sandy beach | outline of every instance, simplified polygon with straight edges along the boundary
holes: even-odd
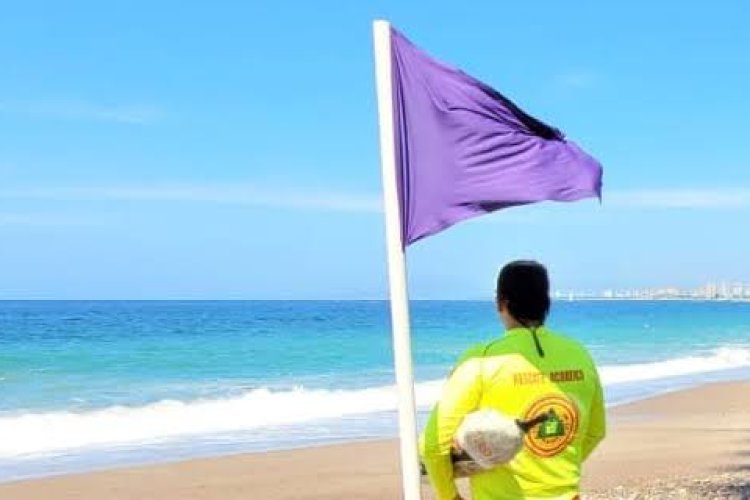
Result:
[[[610,411],[609,435],[585,468],[583,490],[593,498],[750,498],[750,382],[731,382],[704,386],[618,407]],[[0,484],[0,498],[32,500],[69,499],[220,499],[224,500],[256,498],[291,499],[322,499],[341,498],[376,499],[399,498],[398,455],[396,441],[389,440],[187,461]]]

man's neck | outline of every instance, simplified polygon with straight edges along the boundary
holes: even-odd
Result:
[[[506,325],[506,330],[510,330],[518,328],[538,328],[544,324],[540,322],[530,322],[523,324],[512,318]]]

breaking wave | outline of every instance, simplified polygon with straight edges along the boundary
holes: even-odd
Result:
[[[138,407],[118,406],[79,412],[63,411],[0,416],[0,458],[10,458],[98,446],[116,446],[165,441],[197,435],[231,432],[261,430],[265,427],[300,423],[329,418],[338,418],[394,410],[396,406],[396,390],[392,385],[354,390],[297,389],[282,391],[273,391],[263,388],[251,390],[238,397],[187,401],[166,400]],[[605,385],[660,379],[750,366],[750,348],[723,347],[701,356],[681,357],[659,362],[601,367],[600,372]],[[416,384],[417,403],[420,408],[428,408],[439,396],[442,380],[434,380]]]

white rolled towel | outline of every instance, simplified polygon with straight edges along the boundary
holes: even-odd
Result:
[[[523,442],[523,432],[516,421],[505,416],[495,410],[489,409],[483,409],[472,413],[466,416],[459,427],[456,436],[456,442],[459,448],[467,454],[483,469],[488,469],[509,462],[521,449]]]

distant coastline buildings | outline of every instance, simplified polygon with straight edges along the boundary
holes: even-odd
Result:
[[[554,290],[552,294],[555,299],[560,300],[690,300],[735,300],[750,301],[750,285],[737,282],[721,282],[719,283],[709,283],[697,288],[686,289],[672,286],[656,288],[622,289],[607,289],[600,291],[561,290]]]

